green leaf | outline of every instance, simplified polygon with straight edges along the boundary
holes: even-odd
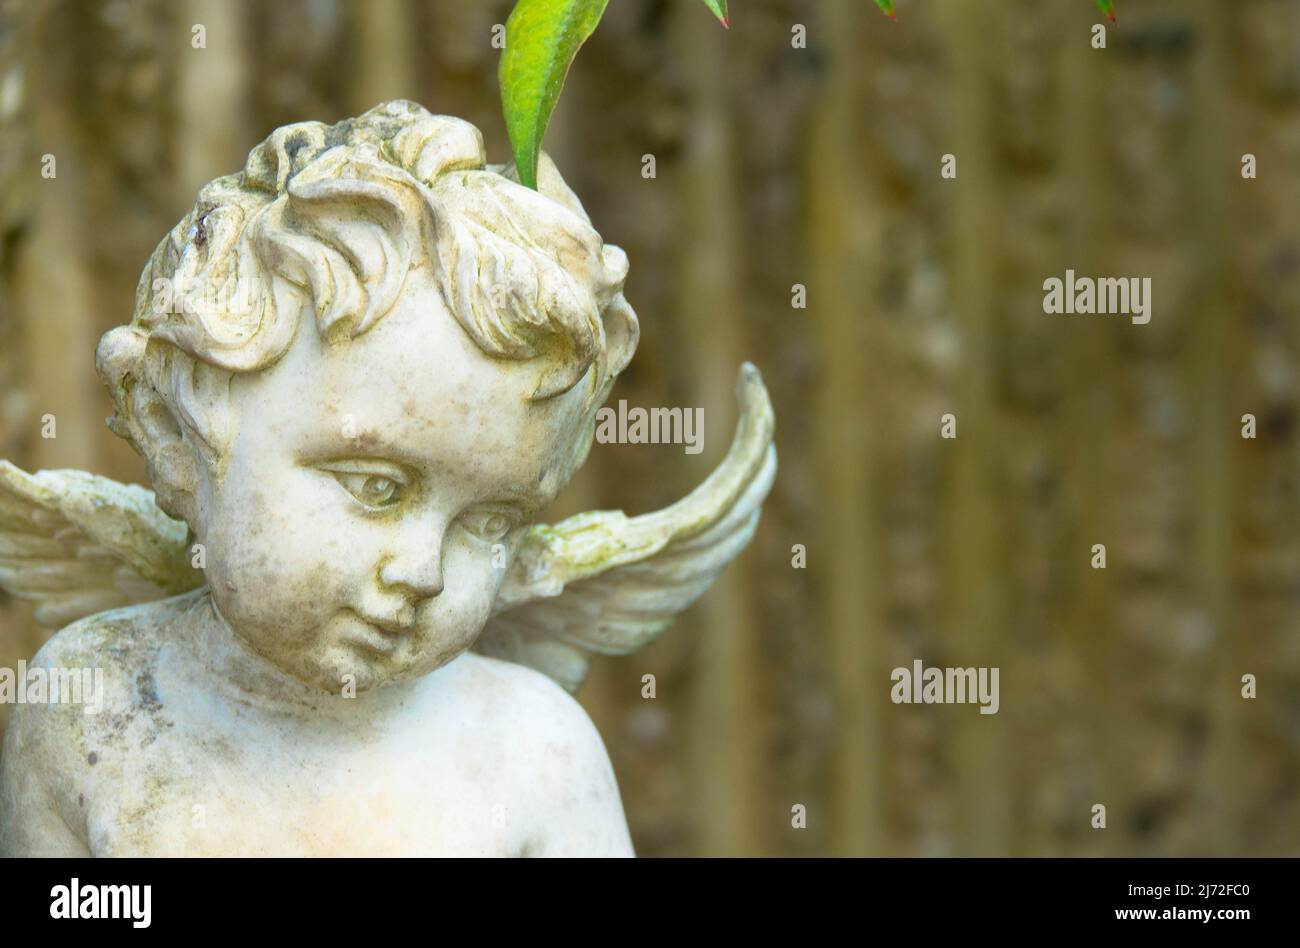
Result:
[[[726,0],[702,0],[706,5],[714,14],[725,28],[729,28],[729,18]]]
[[[885,15],[889,16],[893,20],[897,21],[897,15],[893,7],[892,0],[875,0],[877,5]]]
[[[500,59],[499,77],[505,121],[521,183],[535,190],[540,146],[566,77],[578,50],[597,27],[609,0],[518,0],[506,23],[506,46]]]
[[[1098,6],[1102,13],[1106,15],[1112,22],[1116,21],[1113,0],[1096,0]]]

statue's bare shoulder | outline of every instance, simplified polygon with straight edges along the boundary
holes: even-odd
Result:
[[[532,809],[523,816],[529,829],[520,848],[526,855],[633,855],[615,777],[604,743],[586,711],[567,691],[549,677],[525,666],[470,653],[457,659],[466,695],[465,705],[474,709],[497,743],[502,770],[491,780],[506,779],[516,789],[513,798]],[[509,820],[513,815],[507,812],[496,816]]]
[[[42,669],[47,687],[58,676],[84,678],[86,688],[77,701],[43,701],[14,705],[0,762],[0,855],[87,855],[87,794],[95,777],[122,767],[131,747],[147,744],[168,724],[155,695],[154,671],[160,647],[159,629],[175,618],[175,605],[170,600],[111,611],[82,619],[54,634],[28,664],[28,669]]]

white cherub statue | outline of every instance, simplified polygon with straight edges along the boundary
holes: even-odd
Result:
[[[622,291],[628,259],[602,240],[548,158],[541,158],[538,192],[519,185],[513,167],[488,165],[477,128],[399,100],[333,126],[310,122],[280,128],[252,151],[242,173],[215,179],[154,253],[140,280],[133,321],[104,335],[96,363],[116,407],[110,426],[145,457],[155,493],[72,470],[28,474],[0,461],[0,586],[38,602],[37,619],[59,630],[31,663],[40,669],[103,669],[104,692],[97,714],[65,702],[15,705],[0,763],[0,855],[632,854],[609,757],[591,722],[572,697],[592,654],[625,654],[647,643],[703,592],[749,541],[775,472],[772,407],[755,369],[741,369],[739,428],[725,461],[697,490],[670,508],[640,517],[593,511],[550,526],[532,522],[587,457],[598,410],[638,342],[638,322]]]

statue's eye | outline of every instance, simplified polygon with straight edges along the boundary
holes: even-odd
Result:
[[[462,515],[461,522],[470,533],[487,542],[497,542],[504,538],[518,522],[518,516],[507,511],[496,509],[470,511]]]
[[[403,499],[405,485],[394,476],[373,471],[343,470],[335,468],[327,468],[343,488],[360,503],[370,509],[385,509],[394,506]]]
[[[385,477],[376,475],[368,477],[362,482],[359,498],[364,503],[374,506],[383,505],[393,500],[397,492],[398,486],[395,482]]]

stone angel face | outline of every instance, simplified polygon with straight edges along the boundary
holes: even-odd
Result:
[[[548,158],[542,156],[538,193],[518,185],[513,169],[486,165],[477,128],[395,101],[333,127],[308,122],[281,128],[251,153],[244,172],[209,183],[192,211],[159,246],[141,278],[134,321],[105,335],[97,364],[116,405],[110,425],[145,457],[156,494],[74,470],[28,474],[0,461],[0,586],[38,602],[37,619],[56,628],[94,613],[207,588],[216,612],[243,644],[303,684],[336,694],[347,675],[359,690],[428,674],[468,649],[536,668],[573,691],[583,680],[590,654],[625,654],[647,643],[703,592],[752,535],[775,470],[772,409],[755,368],[742,366],[738,387],[741,417],[730,453],[712,476],[685,500],[645,517],[595,511],[549,526],[534,518],[568,481],[590,450],[596,411],[635,349],[639,326],[622,292],[627,257],[602,240]]]

